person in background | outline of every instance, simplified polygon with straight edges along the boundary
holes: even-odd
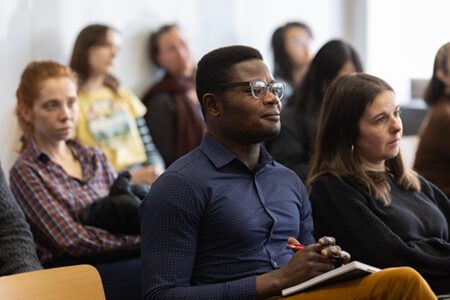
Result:
[[[154,65],[164,70],[165,74],[162,79],[151,87],[142,98],[147,110],[145,118],[153,137],[153,141],[161,154],[167,167],[180,157],[199,145],[204,133],[204,123],[202,119],[200,107],[195,91],[194,64],[190,50],[178,27],[172,23],[161,27],[150,35],[149,50],[150,58]]]
[[[313,150],[320,110],[322,106],[324,96],[327,89],[335,78],[347,74],[354,72],[361,72],[363,68],[359,57],[357,53],[350,44],[340,40],[331,40],[321,47],[313,59],[307,72],[303,80],[292,98],[293,105],[284,109],[281,114],[282,126],[280,135],[266,143],[267,149],[275,159],[289,168],[295,171],[298,176],[306,181],[309,163]]]
[[[286,83],[286,94],[282,101],[285,106],[294,92],[294,90],[300,83],[305,74],[312,56],[311,46],[313,37],[312,30],[307,24],[300,22],[289,22],[284,25],[277,28],[274,32],[271,39],[271,44],[273,52],[274,68],[274,75],[277,80],[282,81]]]
[[[37,256],[32,234],[22,211],[11,193],[6,181],[3,171],[0,165],[0,276],[3,276],[43,269]]]
[[[136,235],[114,234],[99,228],[83,225],[77,221],[78,212],[93,203],[98,199],[107,195],[116,175],[104,154],[97,149],[83,146],[70,138],[75,130],[78,115],[77,94],[77,81],[72,71],[67,67],[51,61],[31,62],[23,72],[17,92],[17,102],[16,111],[20,127],[23,133],[21,138],[22,146],[20,153],[10,172],[10,182],[12,191],[23,210],[33,233],[40,261],[46,267],[51,267],[84,263],[92,264],[99,270],[108,299],[140,299],[140,264],[139,253],[140,237]]]
[[[146,111],[140,100],[130,91],[121,87],[116,77],[111,73],[120,49],[120,34],[114,29],[106,25],[96,24],[85,27],[77,36],[70,61],[70,67],[77,73],[79,84],[78,104],[80,112],[76,132],[76,138],[81,144],[99,148],[104,152],[116,171],[130,170],[133,183],[145,183],[150,184],[164,171],[163,160],[154,145],[150,133],[143,117]]]
[[[272,159],[262,146],[264,140],[278,134],[280,127],[279,115],[284,89],[284,83],[275,81],[256,49],[243,46],[232,46],[213,50],[200,59],[196,75],[196,88],[206,123],[207,132],[200,146],[172,164],[155,183],[141,206],[142,257],[143,267],[142,273],[144,299],[263,299],[281,294],[281,290],[326,272],[334,268],[332,255],[336,255],[342,264],[349,260],[349,254],[339,248],[332,237],[323,237],[314,242],[310,205],[304,185],[293,172]],[[301,300],[326,299],[436,299],[429,286],[419,274],[409,267],[381,271],[360,279],[300,293],[292,298]],[[286,247],[287,243],[297,246],[300,242],[307,245],[304,249],[295,253]]]
[[[450,196],[450,96],[450,43],[445,43],[436,54],[433,71],[433,75],[426,90],[424,98],[426,102],[431,108],[429,115],[425,120],[420,135],[420,140],[416,154],[414,167],[416,171],[438,186],[449,198]]]
[[[354,259],[382,268],[401,266],[409,266],[418,271],[428,282],[436,294],[450,293],[450,202],[444,194],[431,183],[405,166],[399,148],[402,131],[399,106],[392,88],[383,80],[367,74],[356,74],[341,77],[334,82],[327,92],[322,109],[315,152],[313,157],[308,184],[316,237],[326,233],[335,236],[345,248],[351,252]]]

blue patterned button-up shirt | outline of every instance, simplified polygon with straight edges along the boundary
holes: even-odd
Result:
[[[177,299],[185,297],[191,299],[254,299],[256,291],[256,275],[272,271],[289,261],[294,252],[285,247],[288,237],[295,237],[304,244],[313,243],[311,209],[305,187],[294,173],[273,160],[265,150],[261,148],[259,165],[251,171],[227,149],[207,134],[199,147],[172,164],[154,184],[148,196],[141,206],[141,220],[143,279],[144,299]]]

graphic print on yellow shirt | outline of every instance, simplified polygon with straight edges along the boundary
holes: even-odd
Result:
[[[80,93],[79,97],[80,116],[78,121],[77,138],[81,143],[100,148],[106,155],[114,168],[118,171],[146,161],[145,149],[136,124],[136,118],[141,116],[145,112],[145,108],[137,97],[130,92],[120,89],[117,94],[106,88],[103,88],[98,91],[91,93]]]
[[[117,148],[117,145],[125,144],[130,135],[131,127],[136,120],[130,118],[125,112],[121,110],[119,105],[107,100],[99,100],[91,105],[88,111],[88,125],[89,131],[95,140],[101,145],[106,147]]]

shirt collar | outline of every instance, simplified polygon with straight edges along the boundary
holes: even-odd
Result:
[[[38,160],[46,164],[48,163],[50,159],[47,154],[41,151],[38,147],[35,140],[33,138],[29,138],[27,146],[23,152],[25,156],[34,161]],[[66,142],[67,144],[73,152],[75,156],[79,159],[82,164],[91,158],[95,154],[92,149],[82,146],[76,142],[72,140],[67,140]]]
[[[234,160],[239,160],[235,155],[231,153],[228,149],[212,137],[210,134],[206,133],[204,137],[200,146],[201,149],[209,159],[218,169],[230,163]],[[273,159],[264,147],[260,146],[260,160],[257,167],[254,169],[258,169],[262,166],[266,164],[270,164],[274,165]]]
[[[27,142],[27,146],[23,152],[24,156],[25,157],[33,161],[39,160],[45,163],[49,162],[49,157],[39,149],[34,138],[30,137]]]

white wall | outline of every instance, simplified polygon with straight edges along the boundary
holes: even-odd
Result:
[[[429,79],[432,74],[432,69],[435,55],[439,47],[450,40],[450,1],[446,0],[367,0],[367,30],[366,34],[367,44],[367,71],[384,79],[393,86],[400,103],[404,103],[410,99],[410,78],[417,78]]]
[[[13,143],[17,135],[17,127],[13,115],[13,111],[15,104],[15,90],[20,75],[24,65],[29,61],[32,56],[32,35],[31,31],[32,27],[31,1],[14,1],[0,0],[0,101],[1,105],[0,114],[0,157],[4,171],[7,172],[14,158]]]
[[[52,59],[67,64],[76,34],[86,25],[92,23],[107,23],[119,29],[123,36],[123,45],[116,72],[124,85],[130,87],[139,95],[154,80],[155,74],[147,62],[145,52],[146,39],[150,31],[167,22],[177,22],[182,28],[191,45],[195,56],[199,58],[208,51],[220,46],[235,44],[246,44],[259,48],[271,66],[271,58],[269,44],[271,34],[275,27],[290,20],[302,20],[310,24],[315,33],[317,47],[331,38],[340,37],[344,34],[344,0],[285,0],[281,1],[265,0],[120,0],[0,0],[0,80],[1,84],[0,93],[1,104],[0,115],[0,156],[4,170],[8,171],[16,156],[13,147],[17,147],[18,132],[13,112],[15,104],[15,93],[20,75],[26,64],[32,60]]]

